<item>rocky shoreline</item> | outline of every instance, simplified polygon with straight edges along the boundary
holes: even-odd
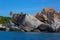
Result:
[[[54,9],[50,8],[44,8],[41,13],[36,13],[36,15],[34,16],[32,16],[28,14],[21,14],[23,13],[19,14],[12,14],[12,19],[15,21],[12,21],[10,20],[5,29],[4,27],[3,29],[1,27],[0,30],[3,30],[4,29],[4,31],[11,31],[24,32],[60,32],[60,13],[55,11]]]

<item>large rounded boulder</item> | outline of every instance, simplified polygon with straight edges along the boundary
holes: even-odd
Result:
[[[47,32],[53,32],[53,28],[48,24],[42,24],[38,26],[38,28],[40,31]]]

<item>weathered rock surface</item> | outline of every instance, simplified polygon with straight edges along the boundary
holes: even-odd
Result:
[[[54,32],[52,27],[48,24],[42,24],[38,26],[38,28],[40,31],[47,32]]]
[[[46,15],[40,13],[36,13],[35,17],[39,20],[45,23],[46,23],[47,19],[48,19]]]
[[[53,28],[53,31],[57,32],[57,31],[60,31],[60,14],[53,9],[51,8],[45,8],[45,9],[43,9],[43,11],[41,12],[41,14],[39,14],[37,13],[35,16],[39,20],[41,21],[41,19],[44,20],[42,22],[44,22],[48,24],[51,26],[51,28]],[[39,16],[37,17],[37,16]],[[43,18],[42,17],[43,16]],[[45,18],[43,19],[43,18]],[[42,16],[41,15],[42,15]],[[44,16],[43,15],[44,15]],[[46,20],[45,20],[46,19]]]
[[[12,21],[10,21],[6,28],[6,30],[11,31],[16,31],[21,29],[17,27],[19,26],[15,25]]]
[[[25,30],[26,31],[30,31],[36,28],[40,25],[44,23],[40,21],[36,18],[35,17],[28,14],[21,14],[17,15],[14,15],[13,18],[15,21],[16,22],[13,24],[10,22],[9,26],[11,23],[12,26],[9,27],[13,28],[16,28],[17,30],[19,28]],[[14,24],[17,25],[19,27],[17,29],[16,27],[15,25],[14,27]]]
[[[29,31],[27,32],[33,31],[38,32],[42,31],[47,32],[60,32],[60,14],[53,9],[51,8],[47,8],[43,9],[41,13],[36,13],[36,15],[34,16],[32,16],[28,14],[13,14],[12,18],[14,19],[14,22],[9,21],[11,22],[7,25],[9,29],[10,28],[12,30],[24,31],[22,32],[26,31],[25,32]]]
[[[24,20],[23,21],[22,25],[24,25],[23,28],[23,29],[28,30],[33,30],[33,29],[38,27],[40,25],[44,23],[38,20],[34,17],[30,15],[26,15]],[[24,26],[25,26],[25,27],[24,28]]]

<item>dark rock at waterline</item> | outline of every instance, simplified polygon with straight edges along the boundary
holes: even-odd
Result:
[[[42,24],[38,26],[38,29],[41,31],[49,32],[53,32],[53,29],[50,25],[46,24]]]
[[[6,31],[6,28],[0,28],[0,31]]]
[[[41,32],[38,28],[34,28],[36,29],[31,30],[31,32]]]

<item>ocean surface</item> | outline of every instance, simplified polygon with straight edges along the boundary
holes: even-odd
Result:
[[[0,40],[60,40],[60,33],[46,33],[34,32],[8,32],[0,31]]]

